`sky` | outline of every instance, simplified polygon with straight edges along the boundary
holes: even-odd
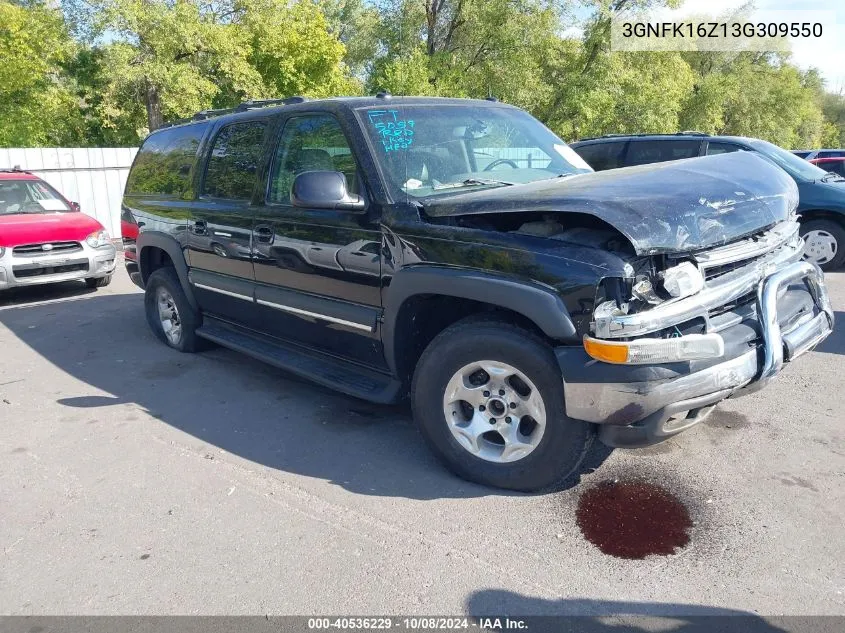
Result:
[[[805,21],[813,17],[812,12],[821,11],[828,12],[827,16],[819,16],[830,20],[823,22],[825,35],[820,39],[791,39],[792,62],[803,69],[817,67],[826,81],[826,88],[832,92],[845,92],[845,0],[756,0],[753,4],[757,10],[751,14],[752,22],[756,16],[764,19],[768,11],[792,11],[797,18],[789,21]],[[731,12],[746,3],[741,0],[686,0],[680,9],[672,11],[662,10],[654,14],[661,19],[681,17],[696,14],[706,14],[710,16],[718,16]],[[788,15],[779,13],[778,18],[784,18]],[[805,18],[801,20],[803,12],[808,12]]]

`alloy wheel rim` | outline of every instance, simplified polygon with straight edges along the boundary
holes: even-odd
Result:
[[[525,458],[536,449],[543,437],[546,426],[546,408],[539,391],[532,381],[522,372],[509,364],[497,361],[483,360],[468,364],[458,370],[448,382],[444,393],[443,408],[446,422],[452,435],[463,448],[478,458],[495,463],[510,463]]]
[[[813,230],[808,232],[804,236],[805,243],[804,252],[804,259],[820,265],[828,263],[834,259],[838,251],[838,244],[836,238],[829,232],[822,230]]]
[[[168,341],[173,345],[178,345],[181,339],[182,331],[182,326],[180,316],[174,300],[169,291],[163,287],[159,287],[157,293],[157,303],[159,318],[163,331]]]

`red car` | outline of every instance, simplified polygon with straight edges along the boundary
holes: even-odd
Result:
[[[845,177],[845,157],[831,157],[829,158],[823,158],[811,159],[809,162],[816,165],[820,168],[830,172],[833,172],[841,176]]]
[[[36,176],[25,171],[2,169],[0,173],[0,290],[19,286],[51,283],[72,280],[84,280],[90,289],[109,285],[114,270],[116,250],[106,230],[98,221],[80,212],[78,205],[67,200],[50,185]]]

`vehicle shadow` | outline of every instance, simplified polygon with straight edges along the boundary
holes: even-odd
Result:
[[[751,612],[727,608],[671,603],[610,601],[586,599],[570,599],[548,600],[504,590],[482,590],[474,593],[467,599],[466,612],[475,618],[502,618],[502,630],[508,628],[504,622],[505,616],[512,621],[526,618],[524,629],[532,632],[625,633],[657,632],[688,633],[779,633],[817,630],[808,627],[813,618],[763,618]]]
[[[839,311],[834,312],[834,328],[830,335],[815,348],[816,351],[821,352],[835,354],[845,355],[845,312]]]
[[[232,351],[220,348],[197,354],[182,354],[168,348],[151,333],[145,319],[142,294],[101,294],[78,301],[2,308],[0,323],[35,352],[66,373],[107,395],[90,395],[91,389],[75,393],[62,393],[55,399],[63,406],[88,409],[105,424],[142,423],[129,407],[116,416],[112,406],[130,404],[201,441],[179,440],[197,450],[215,456],[214,447],[272,469],[328,480],[355,493],[418,499],[471,497],[508,494],[461,480],[447,472],[429,452],[413,423],[407,406],[378,406],[338,394]],[[612,452],[597,441],[580,471],[561,487],[575,486],[583,475],[597,468]],[[16,384],[18,388],[44,389],[44,385],[35,382]],[[5,347],[3,332],[0,328],[0,347]]]
[[[34,302],[41,302],[87,295],[97,292],[97,290],[88,288],[83,281],[70,281],[46,285],[23,286],[4,290],[0,295],[0,307],[13,306]]]

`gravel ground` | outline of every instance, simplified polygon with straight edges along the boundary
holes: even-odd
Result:
[[[92,293],[76,283],[0,295],[0,543],[0,614],[506,614],[705,613],[728,608],[755,614],[845,614],[845,431],[843,425],[845,358],[845,272],[827,276],[840,328],[820,348],[788,367],[766,391],[723,404],[707,422],[661,445],[637,451],[595,451],[579,485],[548,495],[505,494],[463,482],[444,471],[426,451],[404,407],[380,407],[334,394],[226,349],[184,356],[156,341],[145,323],[141,295],[121,270],[110,287]],[[615,479],[657,482],[687,507],[693,524],[688,545],[673,555],[628,560],[606,555],[584,539],[575,519],[579,495],[597,483]]]

